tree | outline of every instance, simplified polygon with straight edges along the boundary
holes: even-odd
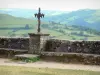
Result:
[[[79,35],[82,36],[84,36],[84,32],[82,31],[80,31]]]
[[[26,23],[25,29],[29,29],[29,25],[27,24]]]

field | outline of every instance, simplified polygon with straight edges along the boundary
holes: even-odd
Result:
[[[72,25],[68,25],[52,22],[46,22],[42,21],[41,24],[41,33],[47,33],[51,35],[49,36],[55,38],[60,39],[75,40],[100,40],[100,32],[95,30],[89,29],[85,27]],[[24,18],[16,17],[10,15],[4,14],[0,14],[0,36],[4,36],[7,37],[5,36],[12,37],[28,37],[28,33],[33,33],[37,32],[37,27],[38,27],[37,23],[38,24],[36,19],[28,19]]]
[[[72,29],[66,29],[62,28],[60,32],[60,29],[61,27],[58,28],[59,30],[55,30],[57,29],[52,27],[52,29],[50,29],[50,27],[45,28],[44,26],[43,28],[41,24],[41,32],[44,33],[49,33],[51,37],[52,36],[55,38],[60,39],[75,40],[86,40],[84,39],[89,40],[100,40],[100,35],[96,35],[95,33],[90,33],[87,31],[82,31],[84,34],[85,35],[80,35],[81,30],[80,32],[80,30],[74,30],[76,29],[72,27]],[[21,24],[23,25],[4,25],[2,26],[1,24],[0,28],[4,28],[2,27],[7,28],[5,27],[9,28],[13,28],[12,29],[8,29],[4,30],[0,29],[0,32],[3,32],[1,33],[0,34],[0,36],[4,36],[15,37],[15,36],[24,37],[28,36],[28,33],[35,33],[37,30],[37,25],[36,24],[32,24],[28,25],[29,27],[29,29],[25,29],[25,26],[27,25],[23,24],[25,25]],[[21,29],[21,27],[24,28],[24,29]],[[68,28],[70,28],[69,25]],[[17,28],[19,29],[16,29]]]
[[[42,68],[35,68],[23,67],[19,67],[15,66],[17,67],[13,66],[0,66],[0,75],[100,75],[100,72],[92,71],[76,70],[62,69],[56,69]]]

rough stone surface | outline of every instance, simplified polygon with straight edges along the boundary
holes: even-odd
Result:
[[[26,58],[30,58],[39,57],[39,55],[34,55],[36,54],[32,55],[34,54],[18,54],[20,55],[15,55],[15,57],[19,57]]]
[[[38,53],[44,50],[44,46],[46,41],[47,41],[49,34],[43,34],[39,33],[35,34],[36,33],[30,33],[29,36],[30,36],[29,43],[29,53],[34,54],[34,53]]]
[[[42,45],[38,47],[42,50],[41,51],[40,53],[42,58],[48,60],[61,61],[69,63],[70,62],[75,63],[73,62],[78,63],[89,64],[100,65],[100,41],[73,41],[61,40],[53,39],[49,40],[45,40],[44,41],[45,37],[41,37],[40,41],[41,40],[39,43]],[[13,49],[28,50],[29,48],[29,38],[0,38],[0,47],[1,49],[4,48]],[[32,39],[35,37],[32,37],[30,41],[31,41],[30,46],[30,48],[33,48],[33,51],[38,49],[37,48],[37,47],[34,46],[38,46],[37,43],[39,40]],[[3,50],[0,50],[1,53],[2,51]],[[43,52],[44,50],[44,54]]]
[[[41,58],[44,60],[53,61],[67,63],[78,63],[83,64],[96,65],[100,65],[100,55],[92,54],[76,53],[72,53],[58,52],[41,52]]]
[[[52,40],[48,40],[45,47],[45,51],[52,52],[68,52],[81,53],[95,54],[100,54],[100,41],[70,41],[64,40],[50,39]]]
[[[29,38],[0,38],[0,48],[6,48],[13,49],[17,49],[28,50],[29,48]]]
[[[81,53],[96,54],[100,54],[100,41],[74,41],[60,40],[54,39],[48,40],[44,40],[46,39],[45,36],[43,37],[41,37],[41,43],[40,41],[41,46],[41,50],[43,51],[54,52],[70,52]],[[0,38],[0,48],[4,48],[15,49],[28,50],[29,48],[29,42],[29,38]],[[38,45],[37,44],[34,39],[31,43],[36,44],[36,46]],[[32,47],[36,48],[36,47],[32,46],[30,46],[30,48],[34,48]]]

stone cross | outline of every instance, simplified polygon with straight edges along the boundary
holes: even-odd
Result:
[[[37,28],[38,33],[29,33],[30,38],[29,39],[29,49],[28,53],[33,54],[38,54],[42,52],[43,51],[45,51],[45,46],[47,39],[48,41],[49,35],[50,34],[46,34],[40,33],[40,18],[44,17],[44,14],[41,14],[40,10],[41,12],[40,7],[38,13],[34,14],[36,18],[37,16],[38,20],[38,30]]]
[[[38,20],[38,29],[37,30],[39,34],[41,30],[40,27],[41,22],[40,18],[44,17],[44,14],[41,14],[41,10],[40,7],[38,13],[34,14],[36,18],[37,16]]]

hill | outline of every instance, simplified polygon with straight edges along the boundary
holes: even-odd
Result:
[[[17,25],[15,24],[19,25],[20,23],[20,25],[27,24],[36,24],[37,21],[35,20],[23,18],[19,17],[15,17],[10,15],[4,14],[0,14],[0,25],[7,25],[5,24],[10,25]]]
[[[94,10],[90,9],[79,9],[81,10],[73,11],[66,11],[68,10],[64,11],[58,11],[54,10],[56,11],[48,10],[42,10],[42,14],[43,12],[45,14],[45,18],[41,19],[44,21],[50,22],[51,21],[58,23],[69,25],[72,25],[83,26],[98,30],[99,32],[100,30],[100,10],[98,10],[100,9],[96,10],[92,9]],[[29,19],[33,19],[36,20],[36,18],[34,18],[34,13],[37,13],[38,11],[39,10],[31,9],[0,9],[0,13],[5,14],[11,15],[16,17],[20,17]]]
[[[82,26],[72,25],[68,25],[52,22],[42,22],[41,26],[42,30],[42,33],[49,33],[51,35],[50,38],[66,39],[71,40],[100,40],[100,32],[97,31],[90,28],[89,28]],[[28,37],[28,33],[32,33],[37,31],[37,21],[35,20],[23,18],[11,16],[11,15],[4,14],[0,14],[0,32],[3,32],[1,33],[0,34],[0,36],[4,36],[17,37]]]
[[[58,15],[53,16],[45,17],[44,21],[48,21],[51,22],[49,21],[57,22],[58,24],[58,22],[62,24],[71,25],[83,26],[98,30],[99,32],[100,30],[100,10],[95,10],[85,9],[83,10],[73,11],[69,13],[66,13]]]
[[[38,13],[38,10],[32,9],[21,9],[13,8],[11,9],[0,9],[0,13],[5,14],[11,15],[17,17],[21,17],[25,18],[32,19],[34,18],[35,20],[34,15],[36,13]],[[67,13],[69,12],[63,11],[58,11],[54,10],[56,11],[52,10],[53,11],[49,10],[42,10],[42,13],[46,14],[44,15],[46,16],[50,16],[59,15],[63,13]]]

